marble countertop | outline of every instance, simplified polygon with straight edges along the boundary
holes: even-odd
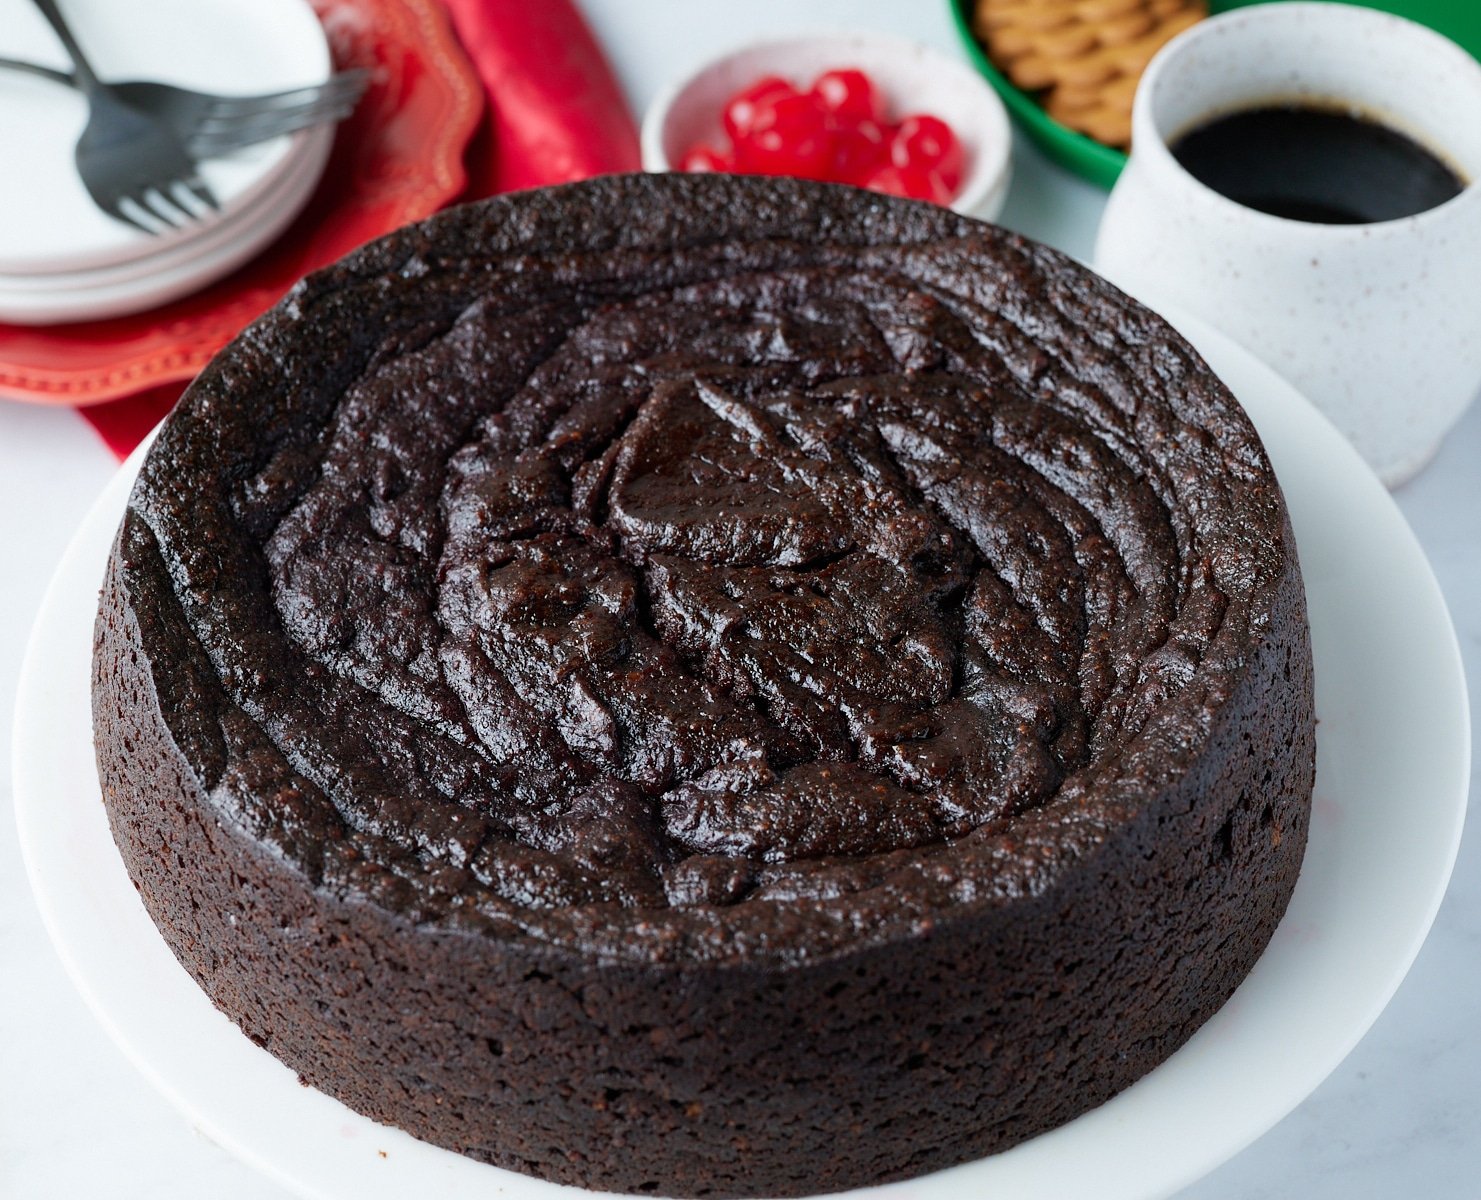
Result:
[[[116,464],[75,413],[0,401],[0,799],[0,1196],[22,1198],[279,1200],[288,1193],[197,1134],[122,1056],[76,995],[47,939],[25,883],[11,812],[10,744],[15,681],[36,607],[67,540]],[[1383,1200],[1407,1194],[1434,1200],[1469,1200],[1481,1187],[1481,1005],[1481,845],[1473,828],[1463,840],[1453,882],[1431,934],[1403,986],[1368,1035],[1318,1090],[1265,1136],[1179,1196],[1184,1200]],[[954,52],[954,35],[942,0],[755,0],[724,7],[685,0],[583,0],[637,111],[673,76],[690,64],[752,36],[833,28],[890,30]],[[1481,682],[1481,406],[1475,406],[1449,438],[1435,462],[1395,496],[1433,564],[1455,620],[1469,680]],[[1019,144],[1015,151],[1015,178],[1002,223],[1087,259],[1104,196]]]

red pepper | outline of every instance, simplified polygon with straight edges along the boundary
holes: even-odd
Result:
[[[584,19],[570,0],[445,0],[447,10],[462,44],[491,97],[489,118],[470,146],[468,198],[640,168],[639,134],[623,93]]]

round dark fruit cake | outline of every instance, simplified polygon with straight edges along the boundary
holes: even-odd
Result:
[[[1195,351],[1160,319],[1060,253],[942,209],[837,186],[726,176],[628,176],[496,198],[402,230],[311,276],[214,359],[163,427],[132,493],[104,586],[95,653],[94,728],[105,803],[125,864],[169,946],[219,1008],[306,1081],[364,1114],[476,1159],[585,1187],[686,1196],[795,1195],[903,1178],[996,1152],[1085,1113],[1162,1062],[1224,1002],[1255,963],[1285,909],[1302,860],[1314,766],[1311,662],[1302,583],[1282,493],[1250,421]]]

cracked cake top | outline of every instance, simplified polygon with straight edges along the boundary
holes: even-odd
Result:
[[[637,175],[458,210],[380,241],[309,279],[202,374],[147,459],[122,536],[131,565],[158,581],[147,597],[178,651],[163,678],[174,738],[222,812],[316,883],[426,921],[624,958],[810,956],[915,929],[956,909],[1024,894],[1081,854],[1197,753],[1282,567],[1283,506],[1252,426],[1194,351],[1154,316],[1060,254],[943,210],[778,180]]]

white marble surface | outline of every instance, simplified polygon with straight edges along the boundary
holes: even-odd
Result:
[[[75,414],[0,402],[0,930],[0,1197],[26,1199],[279,1200],[283,1191],[194,1133],[116,1050],[74,993],[46,939],[24,880],[11,816],[10,746],[15,679],[36,604],[71,531],[113,468],[111,458]],[[1411,974],[1369,1035],[1319,1090],[1257,1143],[1182,1194],[1182,1200],[1385,1200],[1401,1196],[1469,1200],[1481,1194],[1481,846],[1473,830],[1466,835],[1448,898]],[[871,28],[904,33],[949,50],[955,46],[943,3],[931,0],[753,0],[734,7],[684,0],[584,0],[636,107],[689,63],[753,35],[802,29]],[[1481,410],[1479,406],[1464,420],[1429,469],[1397,495],[1434,565],[1459,631],[1469,679],[1481,682]],[[1102,196],[1020,146],[1004,223],[1088,258]]]

